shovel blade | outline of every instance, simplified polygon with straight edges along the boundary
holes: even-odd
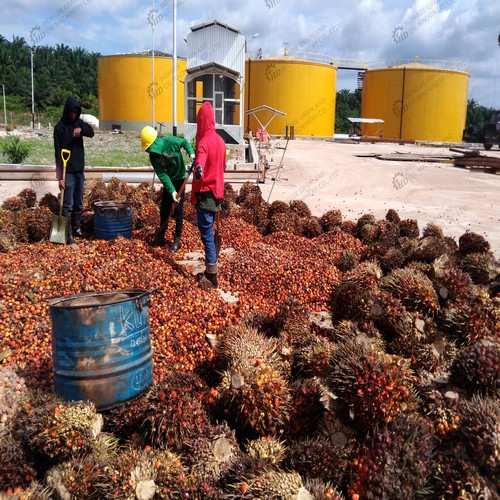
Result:
[[[68,238],[68,217],[61,217],[54,215],[51,221],[51,228],[49,240],[51,243],[67,244]]]
[[[219,231],[216,231],[214,238],[216,253],[216,257],[220,256],[219,255],[222,243],[222,239],[220,235]]]

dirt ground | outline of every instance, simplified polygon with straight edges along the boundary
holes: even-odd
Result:
[[[270,166],[267,171],[266,182],[260,185],[263,196],[266,201],[301,199],[307,203],[314,215],[319,216],[331,209],[340,209],[345,220],[356,220],[365,213],[371,213],[382,219],[390,208],[397,210],[401,218],[410,218],[418,220],[421,231],[429,221],[438,224],[447,236],[453,237],[457,240],[467,229],[486,236],[496,256],[500,256],[500,175],[487,172],[480,169],[472,170],[456,167],[451,164],[379,160],[368,155],[397,153],[440,154],[450,154],[448,147],[437,147],[429,145],[402,145],[390,143],[361,143],[357,144],[315,140],[290,140],[285,152],[286,141],[273,141],[265,153]],[[40,182],[34,186],[27,182],[0,181],[0,202],[26,187],[35,187],[40,197],[46,192],[57,193],[57,182]],[[486,154],[500,157],[500,150],[496,148]],[[240,185],[234,184],[235,189],[239,189]]]

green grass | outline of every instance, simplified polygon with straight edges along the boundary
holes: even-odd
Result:
[[[141,150],[139,132],[124,132],[119,134],[108,131],[96,131],[93,138],[84,138],[86,166],[114,166],[118,167],[141,166],[149,165],[148,155]],[[30,144],[30,153],[23,164],[44,165],[53,166],[55,162],[52,130],[43,129],[34,131],[37,137],[21,139]],[[0,162],[8,163],[7,158],[0,153]]]

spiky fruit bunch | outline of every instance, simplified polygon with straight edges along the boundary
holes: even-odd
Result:
[[[420,234],[419,226],[417,221],[413,219],[404,219],[399,223],[400,230],[400,234],[402,237],[406,237],[414,239],[418,238]]]
[[[455,405],[449,404],[444,394],[431,386],[422,388],[419,392],[423,412],[432,424],[435,432],[440,437],[444,437],[457,430],[460,418]]]
[[[46,207],[37,207],[30,211],[26,220],[26,228],[29,242],[38,242],[49,237],[51,224],[52,212]]]
[[[407,409],[413,403],[412,386],[413,378],[408,361],[396,356],[391,356],[373,351],[368,351],[360,345],[351,342],[347,342],[339,345],[335,358],[332,375],[328,379],[329,390],[338,397],[343,406],[343,410],[354,422],[357,427],[366,430],[371,429],[375,425],[389,422]]]
[[[411,260],[430,263],[444,254],[448,251],[448,246],[446,242],[443,238],[435,236],[426,236],[422,238],[412,250],[409,255],[409,259]]]
[[[383,270],[386,272],[389,272],[395,269],[400,268],[404,265],[406,258],[402,251],[398,248],[392,247],[394,248],[389,248],[385,254],[377,257]]]
[[[93,403],[81,401],[67,402],[50,394],[35,397],[25,404],[17,416],[16,433],[21,439],[35,454],[45,458],[59,460],[84,453],[90,450],[102,428],[102,416],[97,413]]]
[[[289,232],[293,234],[299,235],[302,231],[301,220],[296,213],[290,211],[287,213],[279,212],[275,213],[270,217],[268,229],[269,229],[269,233]]]
[[[482,252],[486,252],[490,250],[490,244],[483,236],[471,231],[468,231],[459,237],[459,243],[458,241],[459,249],[460,253],[465,254]]]
[[[15,235],[10,231],[6,230],[2,230],[0,233],[0,252],[5,253],[13,251],[16,247],[17,243],[17,239]]]
[[[456,447],[453,449],[437,449],[430,472],[429,488],[432,492],[434,497],[447,500],[466,499],[495,498],[486,483],[477,467],[460,447]]]
[[[361,233],[362,228],[366,225],[377,225],[377,221],[376,217],[372,214],[371,213],[367,213],[365,214],[364,214],[358,219],[356,223],[356,227],[358,235],[362,234]]]
[[[256,476],[245,478],[238,484],[234,485],[234,493],[230,495],[226,498],[252,499],[261,498],[291,499],[304,500],[311,497],[304,487],[303,482],[299,474],[295,472],[288,472],[277,470],[270,470]]]
[[[379,226],[376,222],[372,223],[368,223],[366,222],[360,225],[358,220],[357,234],[361,241],[366,244],[372,244],[378,239],[379,235]]]
[[[309,311],[307,307],[300,302],[300,300],[293,298],[287,298],[278,308],[275,317],[275,321],[277,329],[289,346],[294,346],[305,343],[311,334],[310,329]]]
[[[182,498],[186,487],[186,470],[177,455],[167,450],[153,450],[149,448],[141,449],[127,448],[109,463],[101,466],[99,481],[93,484],[91,491],[94,498],[140,499],[161,498],[167,498],[178,499]]]
[[[290,205],[286,202],[281,200],[277,200],[273,202],[272,202],[268,208],[268,217],[271,219],[274,215],[279,214],[289,214],[291,211]]]
[[[397,211],[396,210],[391,208],[391,209],[388,210],[386,214],[385,219],[389,221],[399,225],[401,221],[400,217]]]
[[[256,358],[241,356],[231,360],[226,370],[222,373],[221,382],[217,388],[218,396],[218,405],[229,420],[240,432],[247,432],[256,436],[264,436],[282,432],[285,423],[288,419],[289,405],[289,388],[281,370],[276,368],[274,361],[270,363],[264,358]]]
[[[309,238],[314,238],[322,234],[323,230],[317,217],[313,216],[301,218],[302,235]]]
[[[469,274],[472,280],[476,284],[487,284],[494,280],[498,276],[499,270],[498,272],[499,266],[492,252],[473,252],[467,254],[461,261],[460,266],[463,271]]]
[[[132,187],[127,183],[121,180],[116,177],[112,177],[109,181],[107,185],[107,190],[109,199],[113,200],[122,201],[128,200],[134,191]]]
[[[290,444],[287,450],[283,463],[283,467],[287,470],[293,470],[299,473],[303,477],[317,478],[326,481],[331,481],[335,484],[339,485],[344,483],[349,471],[349,456],[350,448],[337,447],[327,440],[319,438],[310,438],[302,440],[295,441]]]
[[[441,239],[444,239],[444,235],[443,230],[440,226],[435,223],[431,222],[429,222],[424,228],[422,234],[423,238],[429,237],[433,237]]]
[[[248,456],[253,459],[266,461],[266,462],[280,467],[286,452],[286,447],[285,442],[271,436],[264,436],[262,437],[248,441],[245,446],[245,451]]]
[[[217,483],[225,476],[240,456],[241,452],[234,433],[224,422],[224,424],[216,426],[210,431],[207,437],[201,437],[187,440],[184,454],[189,472],[190,483],[201,486],[205,483],[212,487],[216,487]]]
[[[257,192],[253,192],[248,194],[248,195],[241,203],[241,207],[247,209],[255,216],[257,216],[258,211],[260,207],[264,201],[261,194]]]
[[[33,465],[29,460],[23,451],[20,443],[9,434],[5,434],[0,437],[0,455],[2,458],[0,462],[0,495],[8,489],[25,488],[29,486],[31,482],[36,479],[36,472]]]
[[[458,386],[464,388],[471,393],[477,393],[494,397],[500,397],[500,343],[496,340],[488,340],[484,340],[465,347],[459,352],[452,364],[450,370],[451,381]]]
[[[408,267],[400,269],[396,269],[382,279],[382,288],[391,293],[410,311],[421,313],[431,317],[439,311],[440,307],[439,300],[436,292],[430,279],[420,271]]]
[[[336,353],[336,347],[335,343],[328,339],[320,336],[312,335],[310,338],[293,352],[293,361],[292,370],[295,375],[304,378],[318,377],[322,378],[331,373],[331,364],[332,358]]]
[[[432,428],[423,418],[401,417],[390,425],[386,426],[375,432],[364,442],[359,447],[352,462],[350,483],[348,490],[352,498],[412,498],[427,482],[429,469],[432,463],[432,456],[434,444]]]
[[[40,199],[39,203],[39,207],[47,207],[53,213],[57,213],[59,209],[59,201],[57,197],[51,193],[47,193]]]
[[[470,275],[454,267],[449,268],[445,268],[436,275],[433,280],[434,286],[437,291],[442,304],[451,304],[468,302],[472,297],[474,292]]]
[[[235,190],[232,184],[228,182],[224,182],[224,198],[227,202],[232,203],[236,203],[237,201],[238,194]]]
[[[319,222],[322,227],[324,232],[330,231],[337,227],[340,227],[342,223],[342,214],[340,210],[334,209],[335,210],[330,210],[326,212],[320,217]]]
[[[33,208],[35,205],[37,200],[37,196],[36,191],[32,188],[26,188],[22,190],[21,190],[18,195],[23,201],[25,206],[25,208]]]
[[[240,188],[237,196],[237,200],[236,200],[238,204],[242,204],[250,194],[257,194],[262,195],[262,193],[260,187],[256,184],[248,181],[243,184]]]
[[[362,329],[360,324],[353,320],[344,320],[335,324],[332,330],[331,337],[334,342],[344,342],[351,341],[363,347],[368,350],[382,351],[386,351],[386,344],[379,331],[373,324],[367,323],[363,324]]]
[[[150,227],[159,227],[160,223],[160,214],[159,209],[156,203],[151,200],[145,200],[145,202],[141,204],[139,208],[134,211],[136,215],[134,223],[134,228],[138,229]]]
[[[106,185],[102,180],[93,180],[95,179],[85,182],[84,193],[84,210],[93,210],[93,203],[101,201],[110,201]]]
[[[342,493],[335,485],[328,481],[323,481],[319,479],[310,478],[306,478],[304,483],[305,489],[309,492],[313,499],[322,500],[344,500],[344,497]]]
[[[302,200],[291,200],[289,203],[290,209],[294,212],[300,217],[311,217],[311,213],[310,209],[307,204],[307,203]]]
[[[310,436],[316,431],[325,411],[325,407],[322,401],[324,394],[324,389],[319,383],[317,379],[298,379],[290,385],[291,398],[289,423],[285,431],[286,435],[289,439],[295,439],[299,437]]]
[[[265,336],[266,335],[255,328],[248,326],[248,321],[244,321],[232,327],[228,328],[220,340],[217,346],[217,352],[223,363],[227,367],[238,363],[242,360],[246,363],[257,366],[263,362],[267,363],[278,370],[282,370],[280,355],[278,351],[276,341]]]
[[[35,480],[26,488],[8,488],[5,493],[5,497],[11,499],[9,498],[24,500],[50,500],[54,499],[52,490],[48,487],[36,480]]]
[[[375,249],[378,254],[384,254],[391,248],[397,247],[398,243],[398,239],[400,234],[399,230],[399,226],[395,223],[385,220],[381,220],[377,222],[378,230],[378,234],[376,242]]]
[[[500,472],[500,406],[499,402],[491,398],[487,398],[475,395],[471,400],[464,400],[459,403],[458,409],[460,417],[459,428],[461,433],[464,437],[470,454],[481,466],[498,476]]]
[[[206,435],[210,428],[210,419],[205,407],[198,397],[199,393],[196,387],[189,391],[189,387],[180,385],[180,379],[184,374],[180,373],[168,375],[147,394],[140,418],[140,431],[146,442],[156,448],[157,447],[161,449],[170,448],[176,451],[181,450],[186,439]]]
[[[25,203],[23,199],[19,196],[17,194],[16,196],[12,196],[8,198],[2,203],[2,207],[1,207],[3,210],[15,212],[23,210],[25,208]]]
[[[440,319],[440,323],[444,331],[452,338],[465,345],[476,342],[484,338],[491,336],[499,338],[500,334],[499,308],[486,292],[478,291],[467,303],[458,303],[450,307],[443,310]]]
[[[359,264],[344,275],[336,287],[333,289],[331,301],[331,313],[334,320],[367,318],[369,313],[372,295],[378,288],[382,274],[380,267],[375,262],[365,261]]]

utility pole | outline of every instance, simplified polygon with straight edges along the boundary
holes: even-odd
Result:
[[[30,50],[31,58],[31,90],[32,110],[32,126],[33,130],[35,128],[35,124],[34,99],[34,76],[33,59],[35,48],[34,44],[29,50]]]
[[[176,87],[177,83],[177,49],[176,36],[177,28],[176,30],[177,16],[177,0],[173,0],[173,73],[172,82],[173,110],[173,128],[172,132],[173,136],[177,136],[177,91]]]
[[[7,129],[7,122],[6,105],[5,90],[5,86],[6,85],[2,84],[3,90],[3,95],[4,113],[4,120],[5,126]]]

